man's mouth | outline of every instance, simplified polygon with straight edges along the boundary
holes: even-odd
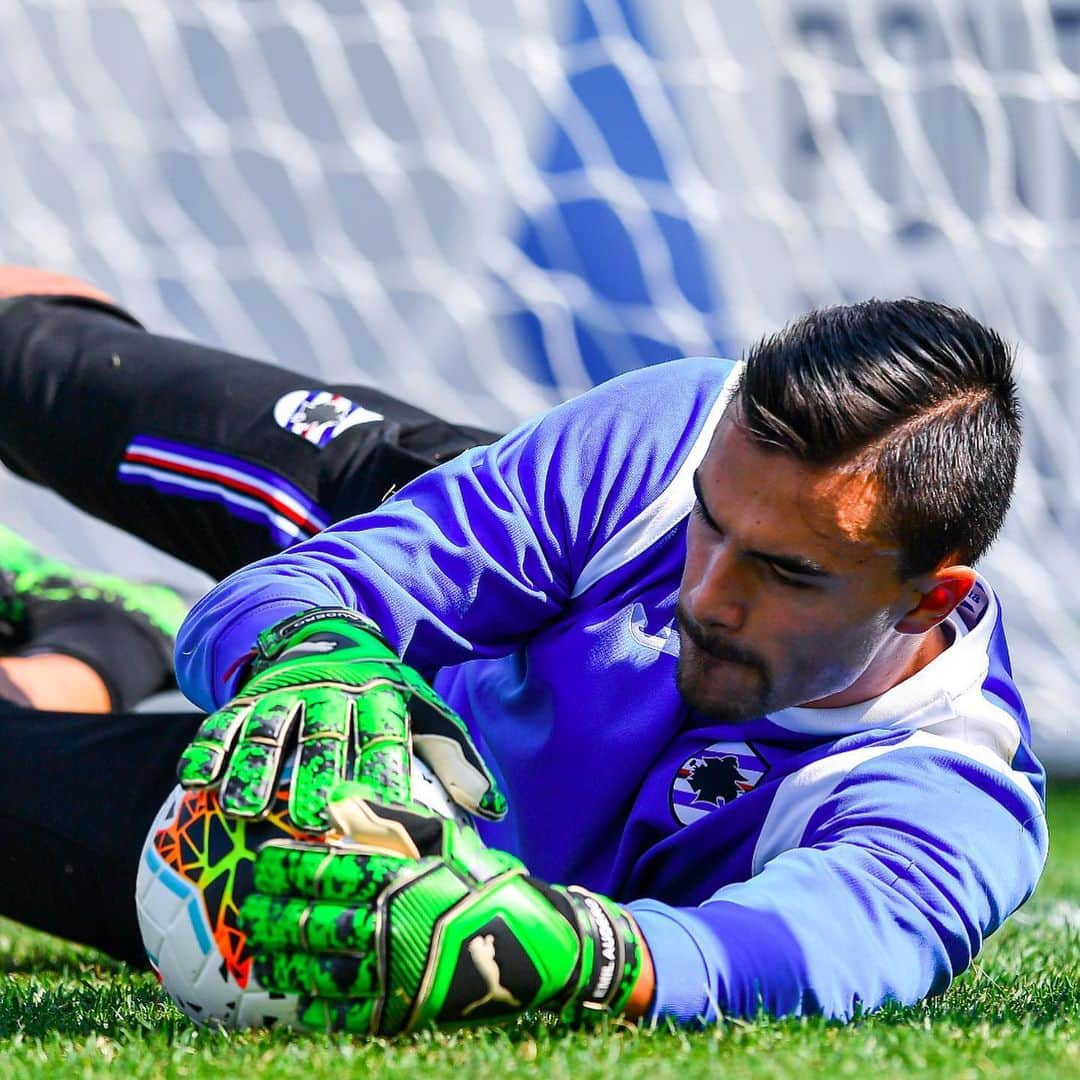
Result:
[[[680,632],[688,637],[698,649],[717,661],[748,667],[756,671],[763,680],[768,681],[768,668],[764,661],[753,651],[729,641],[705,633],[679,604],[676,609],[677,621]]]

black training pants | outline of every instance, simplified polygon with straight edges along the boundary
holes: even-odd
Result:
[[[217,578],[314,532],[323,524],[370,509],[422,471],[496,435],[450,424],[367,387],[327,385],[277,367],[148,333],[115,308],[73,299],[23,298],[0,303],[0,460],[17,474],[53,489],[79,508],[143,539]],[[41,712],[0,704],[0,914],[97,948],[129,962],[145,963],[132,902],[138,858],[147,829],[175,782],[175,762],[200,721],[196,714],[91,715]]]

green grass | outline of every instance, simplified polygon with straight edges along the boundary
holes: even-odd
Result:
[[[818,1021],[759,1021],[720,1025],[706,1032],[648,1031],[615,1024],[600,1032],[567,1031],[537,1023],[511,1029],[424,1035],[394,1043],[304,1036],[286,1032],[224,1034],[195,1030],[167,1004],[153,980],[91,952],[0,922],[0,1077],[16,1076],[261,1077],[377,1076],[382,1080],[409,1077],[499,1080],[518,1076],[682,1080],[703,1075],[731,1080],[755,1077],[944,1077],[1054,1077],[1080,1074],[1080,786],[1052,788],[1049,809],[1054,851],[1037,895],[988,946],[976,965],[944,995],[921,1007],[889,1010],[847,1025]]]

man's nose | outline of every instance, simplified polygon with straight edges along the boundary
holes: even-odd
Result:
[[[705,628],[714,627],[730,631],[738,631],[744,625],[751,597],[751,584],[747,579],[746,569],[725,543],[713,546],[705,562],[703,571],[697,583],[691,586],[688,601],[689,610],[697,624]]]

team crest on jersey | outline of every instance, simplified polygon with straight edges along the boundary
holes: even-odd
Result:
[[[671,808],[676,819],[683,824],[690,824],[714,810],[726,805],[754,788],[768,770],[768,765],[747,742],[715,742],[689,757],[678,770],[671,791]]]
[[[383,419],[382,414],[366,409],[343,396],[324,390],[297,390],[286,394],[279,399],[274,408],[274,418],[280,426],[321,448],[350,427]]]

